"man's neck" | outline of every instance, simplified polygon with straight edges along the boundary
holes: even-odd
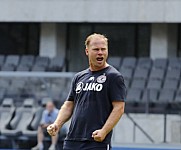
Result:
[[[90,65],[90,67],[89,67],[91,71],[98,71],[103,69],[109,66],[109,64],[105,63],[106,64],[102,67],[95,67]]]

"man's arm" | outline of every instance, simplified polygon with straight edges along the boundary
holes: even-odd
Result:
[[[61,127],[62,127],[64,123],[68,121],[72,115],[72,114],[74,107],[74,102],[72,101],[65,101],[61,108],[57,117],[54,123],[50,125],[47,127],[47,131],[51,136],[55,136],[58,132]]]
[[[125,102],[121,102],[116,101],[112,102],[113,108],[113,109],[106,122],[102,128],[102,129],[97,130],[93,132],[92,137],[93,137],[95,141],[102,142],[105,138],[107,134],[111,131],[118,122],[119,121],[121,117],[124,112],[124,110]]]
[[[64,123],[68,121],[72,115],[72,114],[74,107],[74,102],[72,101],[65,101],[60,110],[58,114],[57,118],[54,123],[60,127],[61,128],[62,127]]]

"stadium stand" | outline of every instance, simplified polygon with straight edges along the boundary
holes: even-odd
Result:
[[[176,102],[181,103],[181,90],[178,90],[176,94],[175,101]]]
[[[124,68],[124,66],[120,68],[122,69],[118,70],[121,72],[125,79],[131,79],[133,75],[133,69],[131,68]]]
[[[20,56],[16,55],[8,55],[6,58],[5,64],[3,65],[8,66],[13,66],[15,68],[18,66],[20,58]]]
[[[158,90],[154,89],[145,89],[143,93],[142,100],[143,104],[144,103],[148,102],[152,104],[157,102],[158,96]]]
[[[124,76],[125,82],[126,85],[128,90],[127,99],[127,108],[128,112],[144,112],[146,108],[146,106],[143,110],[141,103],[149,103],[150,107],[158,107],[158,108],[155,112],[158,113],[164,113],[164,111],[168,111],[168,112],[173,110],[175,105],[172,106],[173,103],[179,103],[180,101],[181,77],[181,62],[180,58],[168,58],[170,59],[162,58],[158,58],[154,60],[147,58],[142,57],[137,59],[138,58],[130,57],[124,57],[126,58],[122,58],[122,63],[119,68],[119,70],[122,74]],[[165,109],[161,109],[161,108],[160,104],[164,104]],[[113,64],[111,60],[109,64]],[[116,63],[113,63],[114,67]],[[134,109],[130,109],[130,105],[132,108]],[[113,60],[113,58],[109,59]],[[116,59],[118,59],[117,56]]]
[[[123,58],[117,57],[110,57],[108,60],[109,64],[113,65],[120,71],[124,78],[127,89],[126,112],[129,113],[144,113],[149,111],[151,113],[178,113],[180,109],[181,99],[181,58],[167,59],[157,59],[153,60],[149,58],[143,58],[127,57]],[[59,108],[67,96],[72,78],[52,78],[28,77],[19,78],[15,77],[12,78],[0,76],[0,121],[5,120],[1,125],[0,132],[0,140],[6,140],[11,139],[11,145],[18,145],[14,139],[16,138],[20,140],[33,140],[32,145],[35,143],[36,135],[42,112],[47,100],[45,97],[51,97]],[[0,63],[2,66],[0,73],[4,71],[3,67],[12,67],[14,72],[28,71],[31,75],[39,71],[43,71],[43,73],[54,72],[61,72],[65,67],[65,59],[61,57],[50,58],[37,56],[11,56],[0,56]],[[63,132],[60,141],[65,137],[66,132]],[[51,141],[48,136],[45,141]]]
[[[146,84],[146,80],[144,79],[136,79],[134,78],[131,85],[131,88],[142,89],[143,90],[144,89]]]
[[[137,66],[140,68],[143,68],[150,69],[152,65],[152,59],[151,58],[141,57],[142,58],[138,58],[138,62]]]
[[[21,55],[23,56],[15,55],[7,55],[9,56],[0,55],[0,67],[1,71],[44,71],[59,72],[63,70],[65,66],[65,60],[63,57],[59,56],[55,57],[51,59],[47,57],[36,56],[30,55]]]
[[[21,58],[20,62],[20,66],[27,66],[31,68],[32,68],[32,67],[34,63],[35,57],[32,55],[27,56],[29,55],[23,55]]]
[[[134,69],[136,65],[137,61],[138,60],[134,57],[127,57],[123,59],[122,67],[127,68],[133,68]]]
[[[166,69],[166,68],[168,64],[168,60],[165,58],[158,58],[154,60],[153,63],[153,68],[155,68]]]
[[[48,67],[48,71],[57,71],[58,72],[63,70],[64,62],[65,64],[65,59],[62,57],[56,56],[58,57],[54,57],[54,58],[50,60],[50,63]]]
[[[42,99],[41,103],[38,105],[37,101],[34,100],[36,99],[30,98],[25,99],[21,106],[14,106],[14,100],[11,98],[5,98],[2,103],[0,107],[0,123],[1,121],[0,128],[0,140],[6,142],[4,141],[9,141],[9,147],[16,147],[21,148],[18,144],[17,140],[26,141],[28,141],[30,145],[32,140],[33,141],[32,143],[33,145],[36,141],[37,131],[39,124],[41,120],[42,114],[47,101],[47,99],[46,98]],[[60,133],[59,137],[59,141],[62,142],[65,137],[67,131],[66,127],[63,127]],[[44,141],[50,141],[50,137],[46,137]]]
[[[141,68],[137,67],[135,70],[134,74],[134,78],[139,79],[147,79],[148,78],[149,70],[150,69]]]
[[[14,66],[4,65],[3,65],[1,69],[1,71],[15,71],[15,67]]]
[[[30,71],[30,67],[29,66],[25,66],[20,64],[17,68],[17,71]]]
[[[170,58],[168,59],[158,58],[154,60],[144,57],[139,58],[131,57],[127,57],[123,58],[119,57],[109,57],[108,62],[115,67],[121,72],[125,79],[125,83],[128,89],[128,101],[135,99],[134,101],[145,101],[147,93],[150,89],[150,100],[154,102],[165,99],[166,98],[162,97],[165,90],[173,90],[172,94],[170,94],[171,98],[178,100],[178,89],[181,89],[180,79],[181,71],[181,62],[180,58]],[[65,66],[65,59],[61,56],[50,59],[51,58],[38,56],[26,55],[21,56],[15,55],[11,55],[7,56],[1,55],[0,58],[0,63],[2,66],[1,71],[18,71],[53,72],[61,72]],[[29,96],[33,93],[35,98],[45,96],[47,91],[43,88],[47,81],[43,81],[38,78],[32,78],[27,80],[21,79],[16,79],[0,78],[0,96],[2,101],[4,97],[10,97],[16,99],[20,99]],[[64,85],[68,84],[68,81],[64,80],[56,80],[51,83],[52,95],[56,95],[56,99],[59,99],[64,94],[64,98],[68,90],[62,94],[58,94],[59,92],[58,87],[60,90],[64,89]],[[140,92],[136,93],[137,89]],[[36,96],[38,93],[40,96]],[[157,100],[153,99],[157,98]],[[137,96],[133,95],[136,94]]]
[[[109,58],[108,59],[108,63],[112,64],[112,66],[113,66],[117,69],[119,69],[121,64],[121,58],[119,57],[111,57]]]
[[[2,134],[8,137],[16,137],[16,138],[23,134],[24,130],[27,130],[28,126],[31,122],[31,119],[32,121],[34,115],[34,111],[35,107],[33,107],[34,100],[32,99],[26,99],[23,104],[23,106],[16,109],[15,116],[9,123],[9,124],[6,128],[1,131]]]

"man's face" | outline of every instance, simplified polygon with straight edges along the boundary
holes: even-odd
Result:
[[[106,62],[108,55],[108,46],[105,40],[106,39],[104,39],[100,37],[94,37],[96,38],[92,38],[89,44],[89,45],[86,49],[86,55],[88,56],[89,60],[89,65],[90,65],[92,70],[95,71],[105,68],[106,64]]]
[[[48,112],[52,112],[54,108],[54,106],[52,102],[48,102],[46,105],[46,110],[47,108]]]

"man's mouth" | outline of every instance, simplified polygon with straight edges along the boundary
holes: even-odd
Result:
[[[103,57],[99,57],[95,59],[98,61],[103,61],[104,58]]]

